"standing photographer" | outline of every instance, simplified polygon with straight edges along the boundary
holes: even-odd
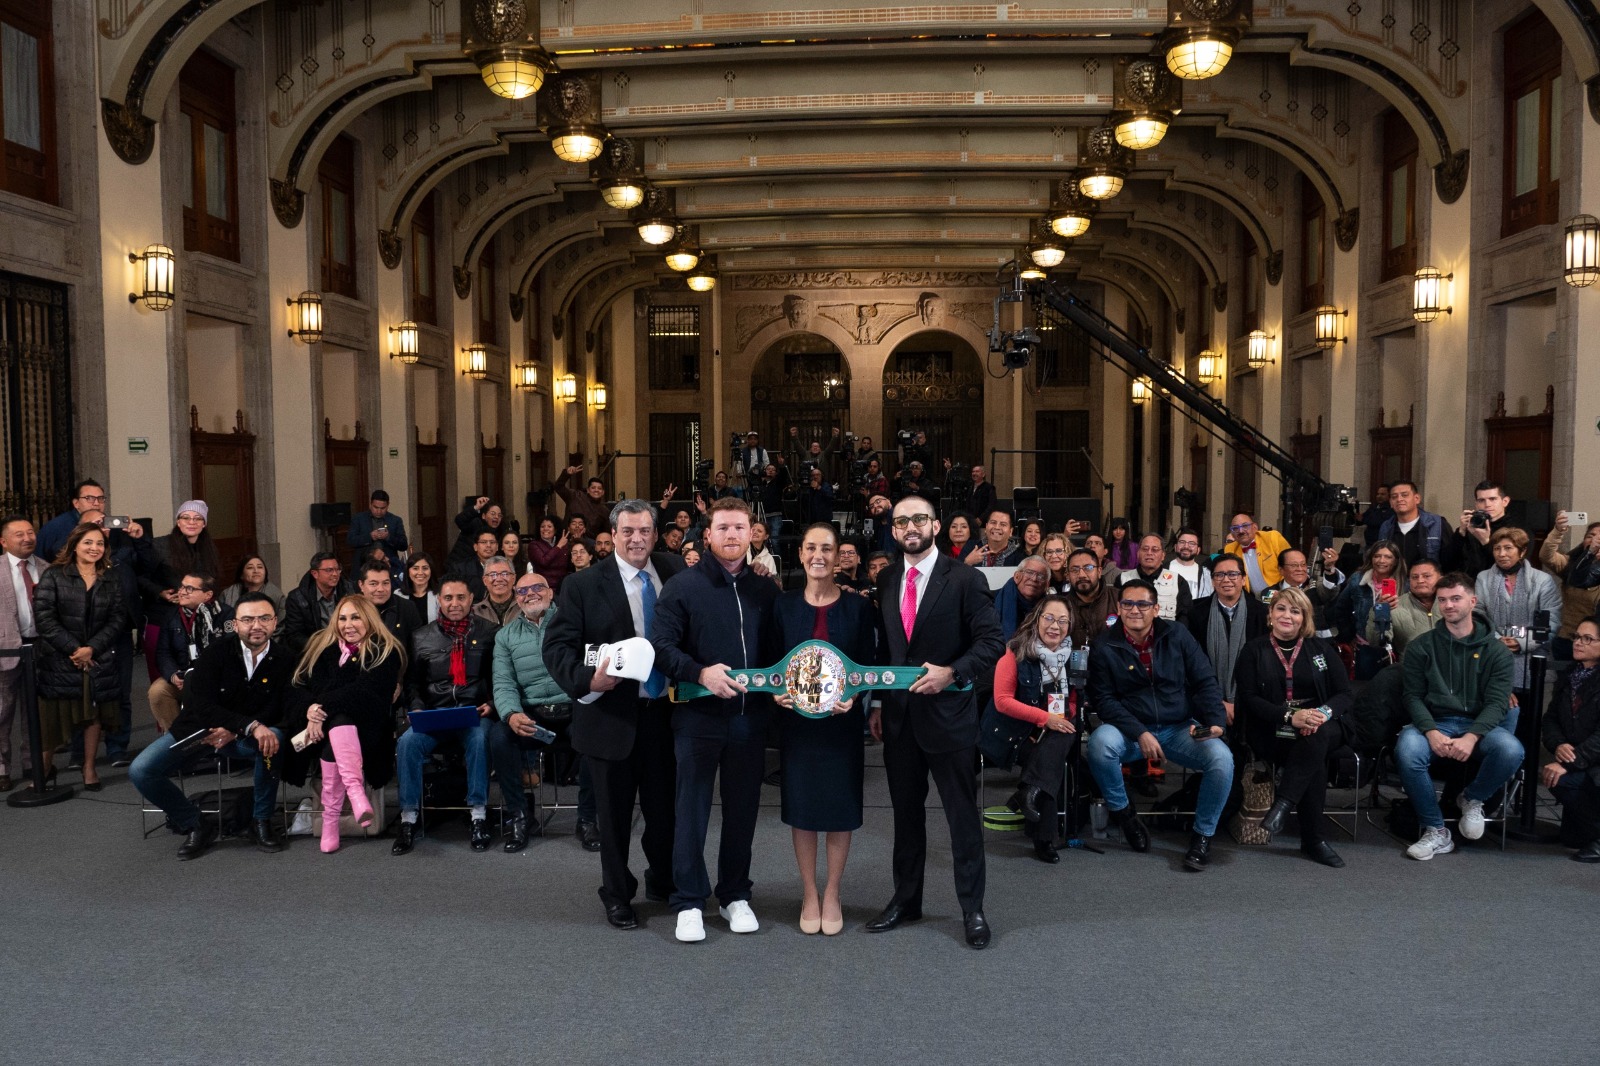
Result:
[[[1494,534],[1511,524],[1506,512],[1511,499],[1498,481],[1484,480],[1474,488],[1474,509],[1462,509],[1460,525],[1446,542],[1443,562],[1445,571],[1461,571],[1474,578],[1496,564],[1491,543]]]

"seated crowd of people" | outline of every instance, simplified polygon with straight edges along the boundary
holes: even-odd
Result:
[[[578,785],[578,840],[600,856],[601,898],[610,925],[633,929],[639,881],[628,866],[634,808],[643,813],[644,895],[676,912],[678,940],[700,941],[709,900],[735,934],[756,929],[750,854],[769,747],[777,743],[782,807],[802,881],[800,929],[830,935],[843,929],[841,882],[853,831],[863,824],[864,745],[881,742],[894,814],[894,896],[866,931],[885,932],[922,916],[928,781],[941,793],[967,943],[986,946],[985,858],[976,783],[983,764],[1021,769],[1014,797],[1040,862],[1059,863],[1063,826],[1093,794],[1133,851],[1149,851],[1153,836],[1133,803],[1166,762],[1192,770],[1186,870],[1207,870],[1218,828],[1271,836],[1294,822],[1303,854],[1328,868],[1345,865],[1326,837],[1325,795],[1337,754],[1389,752],[1417,828],[1405,854],[1425,861],[1478,838],[1523,763],[1535,693],[1531,654],[1547,629],[1555,687],[1539,728],[1546,749],[1538,778],[1562,806],[1562,836],[1580,862],[1600,859],[1600,521],[1569,552],[1564,511],[1533,558],[1529,534],[1508,522],[1504,489],[1486,480],[1456,526],[1423,510],[1417,485],[1398,481],[1358,521],[1364,544],[1298,546],[1239,512],[1212,545],[1193,527],[1137,535],[1126,520],[1054,530],[999,506],[947,515],[912,488],[893,501],[869,491],[863,530],[848,536],[820,512],[805,523],[784,559],[768,522],[723,477],[662,528],[652,502],[606,499],[605,484],[570,466],[555,487],[568,513],[536,517],[526,537],[498,503],[480,496],[455,519],[460,534],[442,559],[414,546],[381,489],[348,527],[349,559],[319,551],[287,595],[253,554],[223,588],[205,501],[184,501],[164,538],[109,512],[106,489],[92,479],[75,486],[70,509],[37,530],[24,516],[0,519],[9,580],[0,580],[0,649],[33,644],[44,775],[55,778],[60,753],[98,791],[100,746],[182,838],[178,858],[195,859],[215,845],[220,830],[172,778],[200,754],[254,765],[250,837],[264,851],[282,850],[281,783],[314,787],[321,806],[320,851],[338,852],[345,809],[361,832],[375,832],[375,802],[392,779],[399,795],[391,852],[401,857],[420,846],[424,810],[445,803],[465,810],[472,851],[494,847],[490,790],[499,789],[505,852],[521,852],[542,829],[529,795],[537,753]],[[777,675],[812,640],[826,640],[852,679],[852,693],[803,707]],[[19,707],[16,658],[0,658],[0,791],[13,787],[11,727]],[[131,752],[133,662],[142,649],[157,739]],[[703,856],[717,787],[723,819],[714,885]],[[1264,810],[1243,803],[1245,778],[1272,786]],[[452,753],[460,774],[436,773],[435,753]]]

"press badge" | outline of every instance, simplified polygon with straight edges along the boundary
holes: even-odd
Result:
[[[1067,702],[1065,693],[1050,693],[1047,697],[1047,713],[1056,716],[1065,716],[1067,712]]]

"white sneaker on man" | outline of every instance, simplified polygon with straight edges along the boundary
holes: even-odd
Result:
[[[1458,827],[1461,834],[1465,839],[1476,840],[1483,836],[1485,828],[1484,802],[1461,796],[1458,801],[1460,812]]]
[[[687,943],[704,941],[706,935],[703,922],[703,915],[701,910],[696,907],[678,912],[675,936],[678,941]]]
[[[758,921],[747,901],[737,900],[725,907],[719,907],[719,913],[721,917],[729,922],[730,930],[735,933],[751,933],[757,931],[759,927]]]
[[[1447,854],[1454,850],[1453,840],[1447,827],[1426,828],[1420,839],[1405,851],[1409,857],[1421,861],[1426,861],[1437,855]]]

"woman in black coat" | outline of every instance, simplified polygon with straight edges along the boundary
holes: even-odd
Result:
[[[54,564],[42,575],[36,586],[33,605],[39,640],[38,688],[43,752],[46,758],[81,728],[84,735],[83,785],[89,792],[102,789],[95,767],[95,755],[103,729],[116,730],[120,721],[120,678],[114,652],[118,637],[129,623],[120,583],[107,574],[110,564],[105,533],[96,524],[82,523],[75,528]]]
[[[834,935],[844,928],[839,887],[854,831],[863,824],[864,734],[866,693],[837,705],[831,717],[816,720],[794,712],[780,714],[782,819],[791,829],[804,892],[800,920],[801,932]],[[799,558],[807,579],[804,589],[785,592],[774,601],[767,631],[773,641],[765,657],[774,663],[811,638],[825,640],[858,665],[877,664],[876,613],[868,599],[840,587],[833,578],[838,556],[838,533],[830,523],[816,523],[804,531]],[[827,884],[820,900],[815,879],[819,832],[827,834]],[[778,700],[781,707],[794,706],[786,695]]]
[[[376,608],[361,595],[348,595],[340,600],[328,625],[311,637],[296,669],[286,711],[285,731],[292,737],[304,731],[307,743],[301,752],[287,751],[283,777],[295,785],[303,784],[311,757],[320,760],[324,820],[321,849],[328,853],[339,848],[339,817],[347,794],[353,814],[362,825],[370,825],[374,815],[364,787],[383,788],[393,774],[396,729],[392,710],[405,665],[404,647],[378,615]]]
[[[1290,809],[1298,806],[1302,850],[1315,861],[1331,867],[1343,867],[1343,861],[1321,836],[1327,780],[1327,756],[1347,741],[1347,714],[1354,702],[1349,680],[1335,645],[1314,635],[1314,608],[1302,590],[1284,589],[1275,595],[1269,613],[1270,633],[1247,642],[1234,669],[1236,709],[1243,721],[1246,740],[1256,757],[1268,759],[1282,769],[1276,797],[1261,825],[1270,832],[1279,832]]]
[[[1558,682],[1543,720],[1542,740],[1553,759],[1540,768],[1541,781],[1563,806],[1562,841],[1580,849],[1571,858],[1583,863],[1600,863],[1600,622],[1587,618],[1575,627],[1572,644],[1573,666]]]

